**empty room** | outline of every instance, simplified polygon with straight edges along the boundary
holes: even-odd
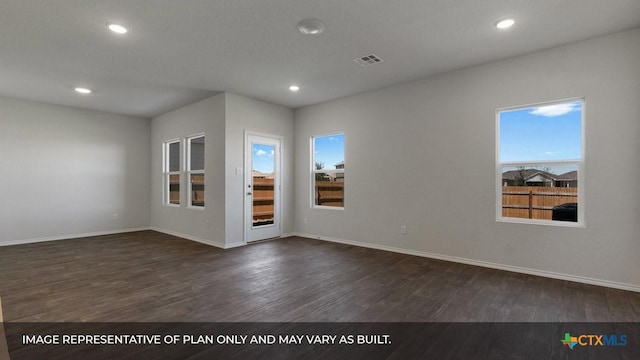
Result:
[[[638,358],[640,348],[640,191],[634,188],[640,178],[640,2],[636,0],[451,1],[383,0],[316,1],[306,0],[225,1],[7,0],[0,5],[0,267],[0,358],[204,358],[565,358]]]

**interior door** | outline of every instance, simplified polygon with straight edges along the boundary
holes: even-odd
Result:
[[[246,148],[245,153],[245,207],[245,242],[249,242],[277,237],[281,236],[281,218],[280,214],[281,202],[281,189],[280,158],[281,138],[247,133],[245,141]]]

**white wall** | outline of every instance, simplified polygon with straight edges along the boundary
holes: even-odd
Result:
[[[243,177],[234,170],[243,166],[245,130],[283,136],[283,233],[296,233],[394,250],[640,290],[640,240],[640,193],[636,188],[640,173],[637,157],[640,152],[640,29],[629,31],[383,89],[294,111],[226,92],[150,120],[0,97],[0,193],[4,206],[0,207],[0,244],[66,237],[148,227],[222,247],[238,246],[243,240]],[[586,198],[580,200],[586,215],[586,228],[568,228],[495,222],[495,108],[569,98],[586,97]],[[206,210],[186,209],[186,192],[180,209],[162,205],[162,141],[203,132],[206,136]],[[344,131],[346,139],[346,208],[342,211],[310,208],[309,140],[312,135]],[[400,235],[400,225],[407,225],[408,235]]]
[[[285,107],[270,104],[231,93],[226,93],[226,207],[226,236],[227,246],[236,246],[243,243],[244,235],[244,177],[236,174],[235,169],[244,167],[244,145],[245,131],[255,132],[282,137],[281,151],[282,155],[281,169],[282,173],[282,230],[284,234],[293,232],[294,203],[293,198],[293,162],[294,158],[293,137],[293,111]]]
[[[225,210],[224,206],[225,198],[224,176],[225,128],[225,99],[224,94],[219,94],[152,119],[151,132],[151,218],[151,227],[156,230],[221,247],[224,247],[225,225]],[[205,205],[204,209],[187,208],[187,192],[181,189],[181,205],[177,207],[163,205],[162,147],[165,141],[178,138],[182,139],[198,133],[205,133]],[[185,187],[187,182],[183,175],[182,183]],[[180,158],[184,159],[183,152]]]
[[[2,202],[0,209],[0,244],[7,244],[65,238],[84,235],[114,232],[149,227],[149,172],[150,144],[149,140],[150,122],[146,119],[34,102],[0,97],[0,198]]]
[[[295,112],[295,228],[299,233],[420,254],[640,290],[640,224],[640,194],[638,190],[640,141],[640,29],[630,31],[544,51],[299,109]],[[581,199],[586,216],[586,229],[495,222],[495,109],[571,97],[586,97],[586,199]],[[345,211],[310,209],[309,139],[311,135],[345,131],[346,154]],[[400,225],[407,225],[408,235],[400,235]]]
[[[217,246],[227,248],[244,244],[243,230],[244,218],[244,206],[243,175],[236,175],[235,168],[244,166],[244,137],[245,131],[259,132],[283,137],[283,159],[282,163],[283,189],[283,232],[293,232],[293,197],[292,176],[293,156],[292,152],[293,136],[293,110],[284,107],[270,104],[229,93],[223,93],[158,117],[152,120],[152,151],[151,226],[157,230]],[[187,208],[186,192],[182,191],[181,207],[164,206],[162,202],[162,145],[164,141],[176,138],[181,138],[204,131],[206,137],[205,152],[205,210]]]

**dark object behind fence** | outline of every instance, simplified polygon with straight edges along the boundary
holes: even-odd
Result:
[[[566,203],[553,207],[552,212],[552,220],[563,221],[568,221],[577,222],[577,215],[578,203]]]

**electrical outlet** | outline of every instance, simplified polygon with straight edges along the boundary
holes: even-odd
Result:
[[[402,235],[406,235],[407,233],[407,227],[406,225],[402,225],[400,228],[400,231]]]
[[[117,220],[119,218],[119,214],[117,213],[113,213],[112,215],[112,219],[115,220]]]
[[[303,220],[304,225],[305,224],[308,224],[308,218],[305,217]]]

